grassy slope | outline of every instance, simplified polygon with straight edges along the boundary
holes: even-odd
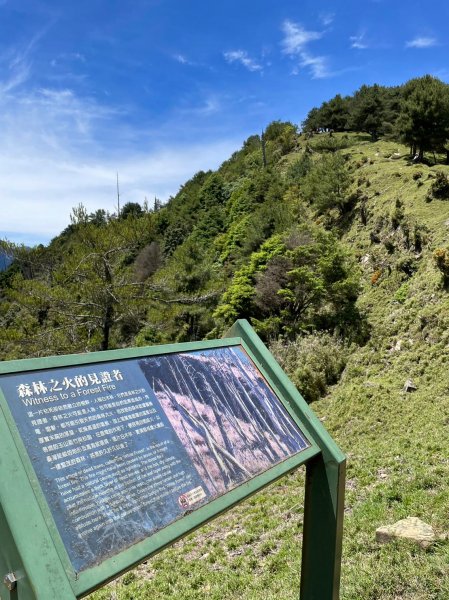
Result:
[[[366,312],[371,328],[371,339],[367,345],[353,354],[341,380],[324,399],[312,405],[349,458],[341,597],[346,600],[410,600],[449,598],[449,542],[442,541],[427,551],[400,542],[380,547],[375,541],[375,528],[409,515],[418,516],[435,527],[438,533],[449,531],[449,435],[449,297],[433,264],[431,256],[434,248],[449,243],[449,202],[435,201],[426,204],[425,196],[432,180],[427,177],[437,168],[405,163],[406,149],[394,143],[360,141],[346,151],[357,165],[356,182],[367,196],[368,222],[363,226],[357,212],[343,237],[361,259],[364,285],[359,307]],[[102,590],[93,595],[92,599],[204,599],[254,600],[262,598],[284,600],[298,597],[302,511],[303,473],[299,472],[284,479]],[[407,223],[425,225],[428,231],[421,255],[400,247],[401,230],[394,231],[389,224],[395,198],[401,198]],[[369,233],[377,229],[382,216],[384,221],[381,237],[391,237],[398,247],[389,254],[383,244],[372,244]],[[409,278],[396,267],[403,258],[410,259],[416,272]],[[409,394],[402,391],[404,383],[410,377],[418,390]],[[375,286],[370,282],[374,271],[381,271]],[[422,174],[420,187],[412,175],[419,170]],[[393,152],[399,152],[400,158],[388,159]]]

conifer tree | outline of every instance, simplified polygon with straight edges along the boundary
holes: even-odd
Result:
[[[352,112],[350,120],[350,126],[353,130],[366,132],[370,134],[373,140],[376,140],[382,127],[383,120],[384,122],[385,104],[379,85],[368,86],[364,85],[354,94]]]
[[[63,255],[58,250],[57,244],[50,245],[49,249],[37,248],[32,250],[8,245],[20,267],[20,271],[14,276],[6,292],[8,300],[16,305],[16,315],[2,330],[2,336],[6,341],[12,337],[25,356],[36,356],[54,353],[94,350],[106,350],[121,343],[126,336],[124,332],[137,331],[144,324],[145,316],[147,282],[138,279],[130,265],[138,250],[148,239],[150,224],[146,219],[130,216],[125,220],[113,219],[106,225],[99,226],[89,221],[82,206],[73,211],[70,234],[65,243]]]
[[[449,86],[438,79],[429,75],[420,78],[412,79],[404,85],[402,96],[401,110],[398,120],[397,129],[404,142],[410,145],[411,153],[417,156],[418,161],[422,161],[425,151],[434,151],[442,147],[449,136]]]

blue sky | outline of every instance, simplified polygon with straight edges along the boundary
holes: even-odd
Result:
[[[338,93],[350,94],[364,83],[394,85],[429,72],[449,82],[447,36],[449,4],[444,0],[427,3],[415,0],[301,1],[231,0],[215,2],[200,0],[107,0],[51,1],[0,0],[0,216],[0,237],[29,244],[46,242],[68,225],[71,208],[82,202],[90,212],[100,207],[113,212],[116,202],[116,171],[119,175],[122,202],[166,199],[197,171],[215,168],[249,137],[277,118],[300,123],[310,109]]]

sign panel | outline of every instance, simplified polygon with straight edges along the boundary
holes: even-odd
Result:
[[[183,516],[311,446],[241,345],[216,348],[11,374],[0,376],[0,385],[34,469],[73,567],[78,573],[133,545]]]

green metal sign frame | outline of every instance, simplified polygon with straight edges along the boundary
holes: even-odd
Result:
[[[257,366],[289,413],[311,443],[310,447],[176,521],[140,542],[80,573],[74,571],[29,457],[5,398],[0,391],[0,600],[72,600],[83,597],[161,550],[302,464],[306,465],[305,507],[300,594],[301,600],[337,600],[339,596],[345,473],[345,457],[246,320],[238,320],[222,340],[216,340],[45,358],[0,363],[0,374],[22,373],[62,367],[85,365],[109,361],[241,345]]]

